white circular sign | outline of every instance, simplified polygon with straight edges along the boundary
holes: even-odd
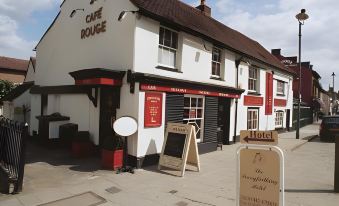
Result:
[[[127,137],[135,133],[137,130],[138,125],[136,120],[134,118],[128,117],[122,117],[120,118],[114,122],[113,127],[114,130],[118,135]]]

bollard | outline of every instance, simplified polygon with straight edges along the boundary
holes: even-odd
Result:
[[[337,193],[339,193],[339,135],[336,135],[335,140],[335,164],[334,181],[334,191]]]

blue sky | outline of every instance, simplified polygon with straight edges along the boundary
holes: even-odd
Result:
[[[325,89],[327,89],[331,79],[330,75],[335,72],[339,75],[339,61],[337,48],[339,48],[339,13],[336,8],[339,8],[339,1],[333,0],[226,0],[206,0],[207,5],[212,8],[212,16],[223,23],[237,30],[262,44],[268,50],[275,48],[281,48],[284,56],[295,56],[298,52],[298,23],[294,16],[304,7],[310,16],[310,18],[303,27],[302,61],[311,61],[315,68],[322,77],[321,81]],[[0,0],[0,56],[8,56],[27,59],[30,55],[35,55],[32,50],[58,13],[60,4],[63,0]],[[182,0],[187,3],[196,6],[201,0]],[[339,77],[336,84],[336,88],[339,88]]]

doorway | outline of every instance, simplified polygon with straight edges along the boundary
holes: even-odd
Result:
[[[223,144],[229,145],[230,143],[229,139],[230,131],[230,112],[231,100],[227,98],[219,98],[218,117],[218,127],[220,131],[222,138]]]
[[[102,87],[100,90],[100,109],[99,138],[99,144],[102,149],[102,147],[106,138],[112,138],[115,134],[114,130],[113,129],[113,124],[116,119],[116,110],[119,104],[120,99],[119,98],[119,93],[116,88],[108,87]]]
[[[290,115],[290,109],[287,109],[286,112],[286,127],[287,131],[290,131],[290,117],[291,113]]]

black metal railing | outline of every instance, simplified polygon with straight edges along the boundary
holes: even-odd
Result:
[[[0,192],[5,193],[17,193],[22,191],[23,177],[24,175],[25,157],[26,141],[27,137],[28,129],[24,124],[20,123],[7,119],[3,117],[0,117]]]

